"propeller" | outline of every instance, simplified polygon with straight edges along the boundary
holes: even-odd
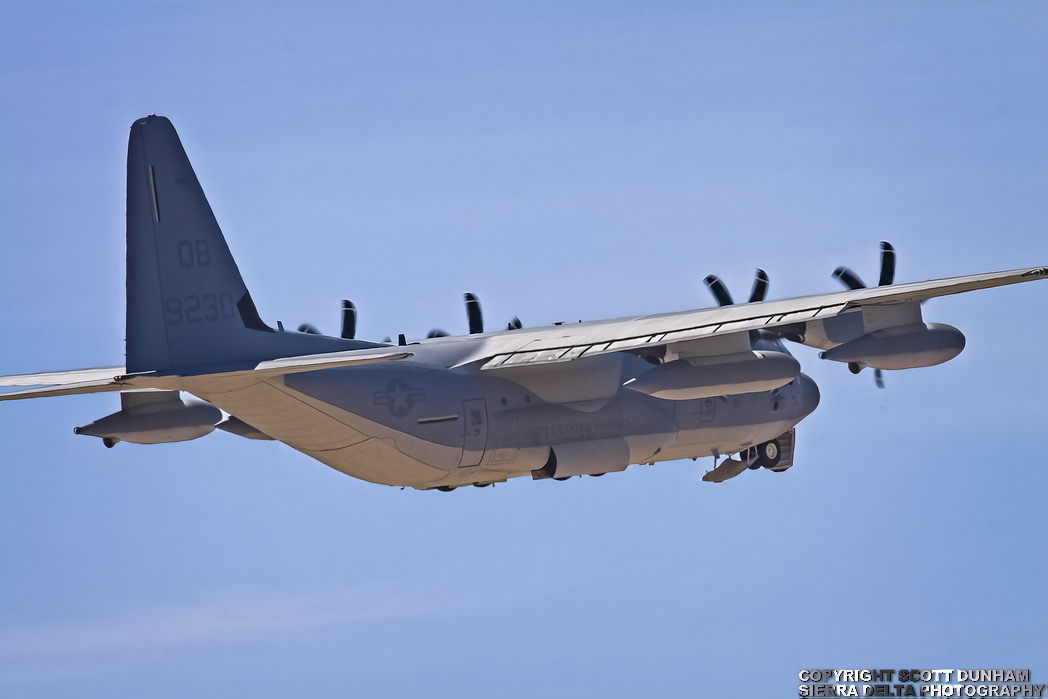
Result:
[[[866,288],[866,284],[853,272],[848,268],[841,266],[832,273],[832,277],[838,280],[850,290],[854,290]]]
[[[894,281],[896,262],[896,254],[892,245],[886,241],[881,241],[880,245],[881,249],[881,270],[878,285],[881,286],[891,285]]]
[[[704,281],[717,302],[719,306],[732,306],[734,302],[726,286],[721,279],[714,275],[708,275]],[[758,268],[756,272],[748,303],[759,302],[765,300],[769,287],[769,277],[763,269]]]
[[[896,262],[896,254],[892,244],[883,240],[880,244],[881,252],[881,266],[878,286],[891,285],[894,281]],[[832,277],[837,279],[849,289],[854,290],[868,287],[852,270],[844,266],[840,266],[832,273]]]
[[[357,312],[355,305],[350,300],[342,300],[342,317],[341,338],[346,339],[354,339],[356,330]]]
[[[708,275],[704,280],[705,283],[717,302],[718,306],[730,306],[735,304],[725,284],[716,275]]]
[[[470,334],[479,334],[484,332],[484,326],[481,308],[478,297],[472,293],[465,293],[464,297],[468,326]],[[356,320],[356,308],[349,300],[343,300],[343,321],[342,338],[352,338],[355,332]],[[434,328],[427,333],[426,339],[446,337],[451,334],[441,328]],[[513,330],[522,328],[522,324],[519,318],[515,317],[507,324],[507,330]],[[307,333],[305,324],[299,330]],[[391,342],[388,335],[383,342]],[[400,335],[398,342],[404,336]]]
[[[735,305],[727,287],[721,279],[714,275],[708,275],[704,281],[720,307]],[[757,268],[754,281],[747,303],[751,303],[764,301],[767,295],[769,287],[769,277],[763,269]],[[787,336],[772,330],[764,329],[755,329],[748,332],[752,345],[763,339],[777,340],[778,338]]]
[[[483,320],[479,301],[476,295],[471,293],[465,293],[464,296],[468,325],[470,334],[474,334],[483,333]],[[430,339],[449,336],[451,334],[442,329],[434,328],[427,333],[426,338]]]
[[[769,287],[769,278],[766,272],[762,269],[758,268],[756,272],[754,282],[748,302],[751,303],[764,301],[766,297]]]
[[[471,293],[465,293],[464,296],[467,316],[469,329],[469,334],[479,334],[484,332],[483,325],[483,321],[480,304],[477,296]]]
[[[896,253],[894,248],[888,241],[880,241],[880,270],[878,286],[891,285],[894,281],[896,265]],[[840,266],[832,273],[832,277],[838,280],[849,289],[854,290],[866,288],[866,284],[853,271],[846,267]],[[874,381],[878,388],[884,388],[883,373],[881,369],[874,369]]]
[[[343,339],[354,339],[356,330],[356,323],[357,313],[355,305],[350,300],[342,300],[342,324],[340,336]],[[302,323],[297,327],[297,331],[302,333],[319,335],[322,334],[316,326],[310,323]]]

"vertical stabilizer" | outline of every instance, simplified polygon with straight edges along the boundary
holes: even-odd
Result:
[[[176,132],[169,119],[153,115],[136,121],[131,129],[128,152],[127,195],[127,313],[126,348],[128,372],[177,372],[246,365],[278,357],[353,349],[371,344],[297,333],[276,332],[261,320]]]

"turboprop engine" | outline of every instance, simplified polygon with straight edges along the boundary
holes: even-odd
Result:
[[[889,327],[866,334],[820,353],[820,358],[848,363],[851,370],[856,373],[864,367],[893,370],[931,366],[943,363],[957,356],[965,347],[965,337],[958,329],[946,324],[930,323],[921,323],[910,325]]]
[[[182,400],[178,391],[121,392],[121,410],[81,427],[74,428],[74,433],[102,438],[104,446],[111,447],[121,441],[142,444],[151,444],[186,441],[199,438],[212,432],[222,417],[221,410],[209,404],[195,401],[187,404]]]

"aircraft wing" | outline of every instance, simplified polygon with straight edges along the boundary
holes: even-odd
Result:
[[[485,362],[481,368],[485,370],[565,362],[581,357],[620,351],[633,351],[742,333],[754,329],[779,327],[807,321],[823,319],[862,307],[919,302],[936,297],[1048,278],[1048,267],[1037,267],[911,283],[902,283],[820,295],[605,321],[557,325],[546,328],[505,332],[491,337],[471,355],[458,362],[459,366],[479,361]]]
[[[586,356],[703,341],[716,342],[715,338],[739,335],[752,329],[771,328],[826,318],[862,307],[918,302],[941,296],[1048,278],[1048,266],[917,282],[896,284],[820,295],[663,314],[501,332],[477,337],[476,347],[456,362],[456,367],[483,361],[482,370],[561,363]],[[0,393],[0,401],[97,392],[179,388],[190,377],[193,383],[231,381],[255,381],[291,373],[400,360],[413,355],[402,347],[384,346],[365,349],[289,357],[261,362],[254,367],[229,371],[205,371],[188,375],[125,374],[123,367],[98,368],[0,377],[0,387],[33,386],[28,390]]]

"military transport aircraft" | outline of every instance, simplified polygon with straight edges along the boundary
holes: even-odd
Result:
[[[151,444],[197,439],[218,428],[247,438],[277,440],[351,476],[381,484],[447,491],[463,485],[484,486],[519,476],[562,479],[624,470],[631,464],[713,456],[720,463],[702,479],[719,482],[755,467],[783,472],[793,464],[794,429],[819,403],[819,390],[786,348],[783,339],[819,348],[823,359],[846,363],[852,372],[893,370],[936,365],[959,355],[966,339],[955,327],[923,321],[921,302],[934,297],[1047,278],[1048,266],[894,285],[895,251],[883,242],[880,285],[867,289],[855,274],[841,267],[834,275],[849,288],[843,292],[766,302],[768,277],[760,270],[748,303],[735,304],[721,281],[712,276],[705,279],[719,304],[717,308],[526,329],[515,319],[504,331],[484,332],[477,298],[466,294],[471,334],[457,337],[437,335],[417,342],[369,342],[355,338],[355,307],[344,301],[342,337],[323,336],[307,325],[293,331],[268,326],[260,317],[170,120],[152,114],[132,124],[127,159],[126,366],[0,377],[0,386],[24,388],[0,395],[0,400],[112,391],[120,392],[121,410],[73,431],[100,438],[108,448],[120,442]],[[182,392],[203,400],[183,401]]]

